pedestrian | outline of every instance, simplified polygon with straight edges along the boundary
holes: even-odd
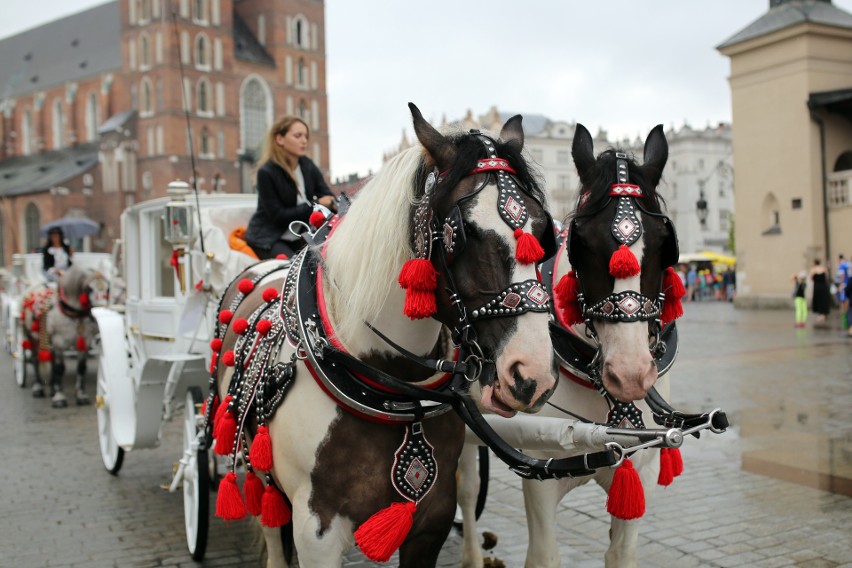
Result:
[[[46,278],[49,282],[57,281],[60,275],[71,266],[72,262],[73,249],[64,241],[64,234],[61,228],[57,227],[53,227],[48,231],[47,240],[44,247],[41,249],[42,255],[43,272]]]
[[[819,259],[815,259],[814,264],[810,271],[810,277],[813,283],[812,302],[812,309],[817,315],[817,322],[826,322],[830,310],[831,296],[827,271]]]
[[[698,286],[698,275],[695,264],[691,264],[687,273],[687,289],[688,293],[687,298],[689,302],[697,300]]]
[[[314,202],[334,210],[334,197],[317,166],[306,156],[309,138],[309,129],[305,121],[295,116],[284,116],[274,123],[266,137],[256,176],[258,199],[257,209],[250,220],[245,235],[245,239],[260,259],[274,258],[282,254],[290,258],[305,246],[305,241],[299,236],[292,234],[288,227],[296,220],[308,224]]]
[[[847,311],[849,308],[849,297],[846,292],[847,285],[852,275],[852,263],[845,258],[843,254],[839,254],[835,278],[836,296],[840,307],[841,319],[841,324],[843,329],[847,329],[851,323],[847,317]]]
[[[848,278],[846,283],[845,290],[845,294],[848,301],[852,297],[852,278]],[[846,316],[847,322],[852,323],[852,306],[852,302],[847,301],[847,307]],[[847,336],[852,337],[852,326],[847,328]]]
[[[793,293],[795,312],[795,322],[794,326],[797,328],[804,328],[806,324],[808,314],[806,296],[807,272],[803,271],[793,275],[794,286]]]

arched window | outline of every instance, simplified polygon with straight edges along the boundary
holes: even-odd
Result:
[[[306,115],[307,111],[307,107],[306,103],[304,99],[299,100],[299,109],[298,113],[301,118],[305,120],[307,120],[307,116]]]
[[[263,141],[268,125],[271,121],[272,110],[270,104],[270,96],[268,87],[258,77],[251,77],[244,84],[241,90],[241,141],[243,149],[249,151],[256,150]]]
[[[209,41],[205,34],[202,33],[197,36],[195,44],[195,63],[196,67],[209,68],[210,62]]]
[[[837,172],[841,171],[852,170],[852,151],[845,151],[839,156],[835,162],[833,172]]]
[[[302,87],[306,87],[307,83],[305,75],[306,71],[305,62],[303,58],[300,58],[298,63],[297,74],[297,86]]]
[[[63,104],[61,98],[57,98],[54,102],[53,106],[52,121],[53,149],[60,149],[64,147],[64,113]]]
[[[778,199],[773,193],[769,193],[764,199],[762,205],[761,212],[766,224],[767,229],[762,234],[764,235],[781,233],[780,214],[780,203]]]
[[[190,64],[190,40],[188,32],[185,30],[181,32],[181,43],[180,50],[181,62],[184,64]]]
[[[202,128],[200,136],[200,146],[199,150],[200,156],[205,158],[212,157],[212,143],[209,131],[206,126]]]
[[[41,224],[40,217],[40,213],[38,208],[34,203],[30,202],[25,209],[25,245],[27,251],[35,251],[40,247],[39,238],[39,229]]]
[[[30,109],[26,109],[23,114],[21,131],[22,131],[21,151],[25,155],[29,155],[33,152],[34,142],[33,122],[31,110]]]
[[[140,41],[139,47],[140,51],[139,56],[140,66],[144,68],[150,66],[151,59],[150,58],[150,49],[148,35],[144,33],[140,35],[139,41]]]
[[[86,141],[94,141],[97,137],[97,129],[99,125],[99,117],[98,98],[97,94],[93,92],[88,95],[86,102],[86,114],[85,118],[86,132]]]
[[[150,0],[138,0],[138,17],[141,22],[145,22],[150,20],[151,14],[150,4]]]
[[[306,18],[302,14],[295,17],[293,24],[293,28],[294,42],[296,46],[302,49],[309,49],[310,45],[310,41],[309,24]]]
[[[143,78],[140,85],[140,113],[147,115],[153,114],[154,110],[154,106],[153,91],[151,83],[148,78]]]
[[[199,114],[210,113],[212,114],[211,95],[209,81],[203,77],[198,83],[197,88],[197,110]]]
[[[205,0],[194,0],[194,16],[195,20],[205,22],[207,21],[207,11],[206,7],[207,1]]]

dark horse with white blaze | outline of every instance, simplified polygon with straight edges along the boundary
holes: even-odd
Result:
[[[548,335],[549,296],[537,280],[536,267],[553,235],[542,192],[522,155],[523,137],[520,115],[507,121],[497,141],[476,131],[445,137],[426,122],[415,105],[410,105],[416,134],[422,146],[398,154],[359,194],[346,213],[318,221],[312,245],[291,261],[262,261],[238,277],[223,296],[216,336],[213,341],[215,384],[208,406],[217,452],[246,459],[245,502],[231,471],[220,486],[216,513],[226,519],[261,513],[272,567],[286,567],[278,527],[291,522],[300,565],[305,568],[339,566],[343,554],[356,543],[370,559],[386,562],[398,547],[400,567],[432,567],[451,527],[455,509],[455,472],[464,437],[464,423],[445,403],[431,402],[429,394],[460,390],[459,383],[480,382],[482,407],[504,416],[539,410],[557,385],[556,365]]]

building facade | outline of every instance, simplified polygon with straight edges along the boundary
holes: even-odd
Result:
[[[738,304],[746,306],[785,305],[790,301],[791,275],[812,266],[815,259],[836,268],[837,254],[852,254],[852,201],[849,193],[852,171],[852,15],[836,7],[828,0],[770,0],[768,12],[718,46],[720,52],[729,57],[733,123],[736,127],[733,143],[737,211],[745,212],[736,228]]]
[[[676,128],[672,126],[666,132],[669,148],[669,159],[658,192],[666,202],[668,211],[677,229],[681,251],[685,253],[709,250],[714,252],[729,253],[730,232],[734,215],[733,166],[731,143],[731,125],[720,124],[714,127],[695,129],[687,125]],[[524,146],[526,155],[539,169],[548,198],[549,209],[556,220],[564,220],[575,207],[580,189],[579,179],[571,154],[576,122],[551,119],[541,114],[523,114]],[[493,106],[484,115],[475,116],[471,110],[460,120],[449,122],[443,118],[440,128],[447,131],[477,129],[498,134],[503,125],[514,113],[501,112]],[[596,154],[610,148],[619,148],[631,153],[641,162],[644,146],[644,138],[611,140],[607,131],[599,128],[593,139]],[[400,146],[384,155],[385,161],[397,152],[412,145],[404,130]],[[698,204],[704,201],[704,211],[700,216]]]
[[[69,215],[87,216],[103,225],[102,232],[85,245],[95,250],[107,250],[119,233],[119,213],[130,204],[164,195],[167,184],[176,178],[195,182],[200,191],[251,192],[253,164],[270,123],[281,114],[301,115],[311,128],[310,156],[327,175],[329,168],[329,153],[325,53],[324,6],[322,0],[116,0],[0,41],[0,123],[0,235],[0,265],[9,263],[11,253],[28,251],[39,246],[38,226],[56,218]]]

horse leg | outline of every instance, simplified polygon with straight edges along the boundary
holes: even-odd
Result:
[[[293,537],[300,568],[331,568],[341,566],[344,553],[355,545],[353,533],[355,528],[350,520],[339,516],[334,519],[329,527],[322,531],[316,516],[311,514],[309,506],[310,486],[303,491],[298,491],[291,502],[292,508]],[[280,533],[277,529],[271,538],[267,538],[267,546],[271,540],[275,540],[280,564],[267,564],[276,567],[286,567]]]
[[[75,394],[76,398],[76,404],[79,406],[90,404],[90,400],[88,395],[85,391],[85,381],[87,370],[87,355],[86,351],[78,351],[76,390]]]
[[[475,507],[479,491],[480,481],[477,471],[477,461],[478,447],[472,444],[465,444],[460,457],[458,469],[458,504],[462,512],[463,532],[462,559],[461,564],[462,568],[483,568],[483,555],[479,545],[476,527]]]
[[[34,383],[32,387],[32,396],[35,398],[45,398],[45,386],[43,377],[45,377],[50,371],[48,364],[36,360],[32,363],[35,371],[35,376]],[[38,350],[34,348],[33,355],[37,354]]]
[[[61,351],[57,349],[52,352],[53,362],[51,376],[51,389],[53,393],[52,400],[52,406],[55,408],[62,408],[67,407],[67,400],[62,389],[62,383],[65,371],[64,357]]]
[[[457,496],[453,496],[451,487],[443,486],[436,484],[435,489],[449,491],[444,493],[431,495],[426,506],[421,505],[416,515],[414,524],[411,532],[399,550],[399,568],[435,568],[442,547],[448,536],[456,510]]]
[[[576,483],[569,485],[570,481],[550,480],[537,480],[523,479],[522,484],[528,529],[529,543],[525,564],[525,568],[558,568],[560,564],[560,558],[557,544],[556,525],[556,513],[558,505],[564,496]]]
[[[280,528],[272,528],[261,524],[262,533],[266,544],[267,558],[266,568],[289,568],[285,557]]]

